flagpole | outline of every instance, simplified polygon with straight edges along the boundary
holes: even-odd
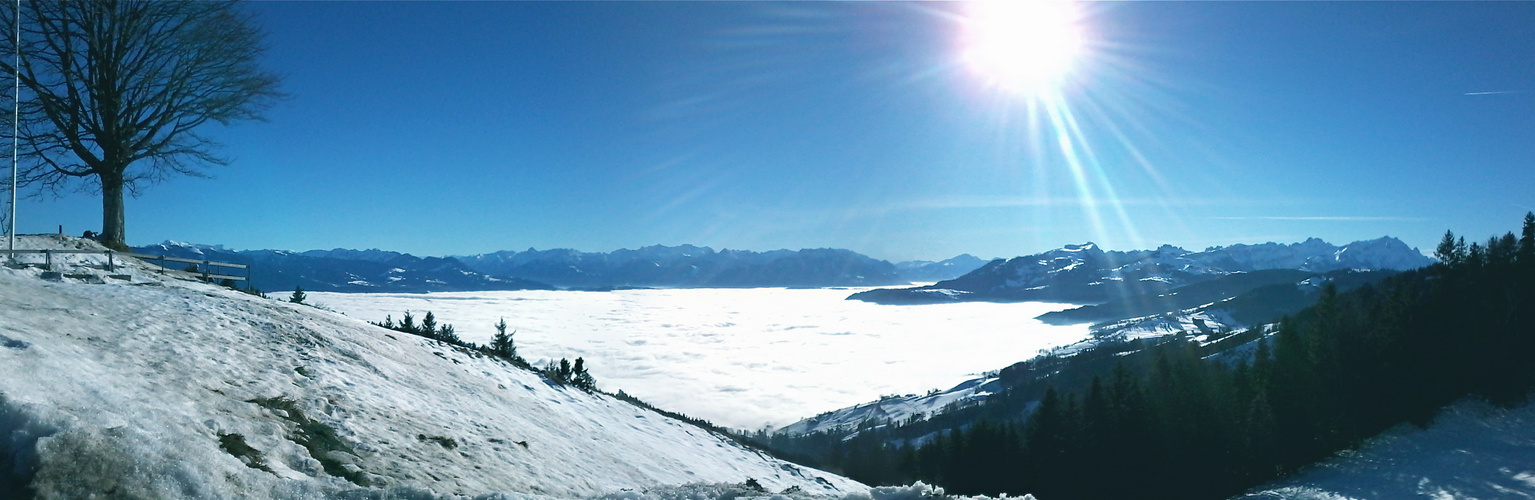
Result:
[[[15,248],[18,176],[19,130],[19,104],[20,94],[19,69],[21,0],[15,0],[15,16],[13,20],[14,36],[14,52],[13,75],[15,82],[13,97],[13,147],[11,177],[11,191],[8,244],[8,262],[15,259]]]

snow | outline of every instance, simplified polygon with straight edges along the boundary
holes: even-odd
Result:
[[[1204,335],[1225,329],[1230,330],[1243,329],[1247,327],[1230,316],[1229,312],[1223,309],[1211,308],[1214,304],[1208,304],[1174,313],[1130,319],[1106,325],[1098,330],[1099,336],[1125,340],[1134,340],[1158,337],[1186,332],[1193,336]]]
[[[1050,326],[1033,319],[1043,313],[1073,306],[1064,304],[971,302],[899,306],[842,300],[857,289],[768,289],[665,289],[600,292],[550,291],[472,292],[417,294],[350,294],[309,292],[309,300],[361,320],[380,321],[389,315],[398,320],[407,309],[418,318],[431,310],[439,323],[451,323],[464,341],[486,344],[495,332],[493,325],[504,317],[522,355],[532,361],[584,357],[600,387],[613,393],[620,389],[662,408],[742,430],[786,425],[816,414],[877,399],[882,395],[917,393],[953,386],[989,371],[1037,356],[1040,351],[1087,338],[1086,325]]]
[[[986,376],[965,381],[949,390],[921,395],[890,396],[864,404],[827,412],[774,430],[775,433],[795,435],[819,432],[846,432],[854,430],[866,421],[887,422],[901,422],[911,418],[923,419],[938,413],[949,406],[983,398],[1001,389],[996,377]]]
[[[1422,498],[1448,499],[1535,498],[1535,404],[1504,411],[1479,402],[1463,402],[1446,409],[1426,430],[1404,424],[1368,441],[1356,451],[1348,452],[1303,471],[1295,476],[1260,488],[1240,498],[1246,500],[1273,499],[1346,500]]]
[[[130,279],[44,281],[38,268],[0,268],[0,432],[0,457],[20,462],[0,473],[0,497],[31,473],[31,485],[42,498],[79,498],[109,492],[125,498],[323,498],[365,488],[386,496],[425,498],[498,494],[524,498],[574,498],[695,484],[739,484],[752,477],[773,493],[796,487],[799,496],[862,494],[868,489],[848,479],[773,459],[722,437],[614,399],[548,384],[539,376],[492,359],[416,337],[384,330],[323,310],[248,295],[151,271],[153,266],[118,257]],[[64,275],[103,274],[100,255],[54,256]],[[268,471],[254,468],[221,447],[221,437],[235,435],[260,454]],[[310,450],[302,437],[317,427],[334,432],[335,443]],[[92,244],[70,239],[27,237],[18,248]],[[357,476],[354,483],[334,476],[321,459]],[[268,400],[286,397],[302,415]]]

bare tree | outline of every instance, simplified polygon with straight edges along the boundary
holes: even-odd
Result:
[[[258,58],[262,53],[261,34],[234,1],[36,0],[25,2],[20,17],[20,68],[12,67],[17,43],[11,37],[18,15],[10,8],[0,9],[7,41],[0,42],[0,68],[6,80],[17,74],[22,87],[20,129],[22,182],[43,192],[57,195],[68,188],[100,193],[103,205],[102,241],[110,247],[126,248],[124,194],[137,195],[143,187],[176,175],[204,176],[203,167],[229,163],[215,153],[219,145],[196,131],[210,121],[225,125],[241,121],[263,119],[261,113],[279,98],[279,77],[258,67]]]

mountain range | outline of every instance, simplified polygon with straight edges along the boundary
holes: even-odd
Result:
[[[570,249],[507,251],[467,256],[419,257],[394,251],[337,249],[296,252],[281,250],[233,250],[220,246],[168,241],[160,244],[132,248],[136,253],[249,265],[252,284],[265,290],[290,290],[298,286],[309,291],[418,293],[422,292],[551,289],[596,290],[641,287],[802,287],[887,286],[954,278],[981,266],[985,261],[967,254],[939,262],[916,261],[893,264],[843,249],[809,249],[760,252],[692,246],[653,246],[609,252],[582,252]]]
[[[1035,255],[994,260],[963,276],[922,287],[871,290],[851,295],[850,299],[889,304],[912,304],[966,301],[1038,301],[1098,304],[1135,297],[1161,297],[1183,287],[1238,274],[1275,270],[1294,270],[1308,276],[1265,273],[1264,278],[1251,275],[1228,280],[1244,290],[1221,294],[1228,298],[1248,289],[1286,281],[1297,282],[1311,275],[1353,270],[1403,270],[1426,266],[1434,261],[1395,238],[1385,237],[1336,246],[1315,238],[1292,244],[1267,243],[1254,245],[1239,244],[1193,252],[1167,244],[1154,250],[1106,251],[1091,243],[1071,245]]]
[[[687,245],[672,247],[656,245],[633,250],[623,249],[608,253],[588,253],[568,249],[511,251],[455,257],[471,268],[487,275],[515,276],[571,288],[614,287],[798,287],[883,286],[908,283],[893,264],[843,249],[812,249],[759,252],[726,249],[717,251],[710,248]]]

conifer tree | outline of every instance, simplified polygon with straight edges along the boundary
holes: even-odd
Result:
[[[1523,223],[1519,245],[1518,256],[1519,260],[1527,265],[1535,265],[1535,212],[1527,212]]]
[[[410,311],[406,310],[399,324],[398,331],[415,334],[420,334],[421,332],[416,324],[413,316]]]
[[[462,346],[466,344],[456,335],[455,328],[450,324],[444,324],[437,328],[434,333],[427,334],[430,337],[449,344]]]
[[[296,285],[294,290],[290,296],[289,302],[297,304],[303,304],[306,299],[306,295],[304,291],[300,286]]]
[[[573,386],[588,392],[595,389],[595,382],[594,378],[586,369],[584,365],[584,358],[578,357],[572,370],[570,381]]]
[[[495,326],[497,333],[493,336],[490,347],[491,353],[494,355],[510,361],[518,359],[513,337],[516,332],[508,333],[507,330],[508,326],[505,322],[503,317]]]
[[[1459,263],[1462,257],[1457,254],[1457,246],[1455,237],[1452,231],[1447,231],[1435,251],[1435,257],[1444,264],[1453,266]]]
[[[426,336],[435,338],[438,332],[436,320],[433,312],[428,311],[421,321],[421,333]]]

